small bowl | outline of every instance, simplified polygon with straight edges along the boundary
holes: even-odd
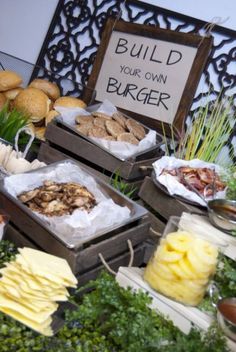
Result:
[[[235,341],[236,341],[236,298],[232,297],[233,298],[224,298],[219,300],[217,304],[217,319],[219,324],[226,336]]]
[[[236,201],[229,200],[223,199],[215,199],[210,201],[209,201],[207,205],[209,218],[212,224],[217,227],[222,231],[231,232],[232,230],[236,230]]]

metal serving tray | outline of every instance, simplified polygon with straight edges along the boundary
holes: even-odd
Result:
[[[44,173],[46,174],[53,170],[56,166],[63,163],[67,163],[76,165],[80,167],[83,171],[85,173],[93,177],[97,183],[98,187],[103,194],[109,198],[112,198],[115,203],[121,206],[126,206],[130,209],[131,213],[130,217],[123,222],[106,228],[106,229],[99,231],[85,239],[80,239],[76,241],[71,238],[70,241],[64,239],[60,237],[57,233],[53,231],[51,227],[35,213],[32,211],[25,205],[16,198],[8,193],[4,186],[4,180],[0,180],[0,192],[8,199],[23,211],[29,218],[33,220],[42,227],[47,230],[48,233],[62,243],[68,248],[76,250],[77,249],[87,242],[91,242],[91,240],[96,239],[110,232],[118,229],[130,224],[143,217],[148,213],[146,209],[131,200],[113,188],[98,177],[89,172],[81,164],[68,159],[66,159],[59,162],[54,163],[48,166],[43,167],[40,169],[27,172],[27,174],[32,174],[32,178],[35,173]],[[12,220],[14,223],[14,214],[9,214],[12,216]],[[33,233],[29,235],[33,238]]]
[[[114,157],[118,160],[123,161],[131,161],[135,162],[136,161],[143,160],[149,157],[152,157],[153,152],[157,151],[163,143],[163,137],[159,134],[156,131],[156,144],[153,146],[147,149],[140,152],[134,154],[128,158],[125,159],[118,156],[112,153],[109,149],[105,148],[91,138],[81,133],[73,126],[69,124],[62,120],[62,119],[59,115],[57,118],[56,116],[56,121],[63,126],[72,131],[79,136],[84,139],[95,145],[106,152]],[[146,126],[139,122],[138,123],[144,127],[146,134],[151,130]],[[97,110],[92,110],[88,108],[87,107],[86,111],[91,112]],[[128,115],[122,114],[125,116],[135,121],[133,118],[126,116]]]

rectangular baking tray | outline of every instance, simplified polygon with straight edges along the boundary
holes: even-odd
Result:
[[[123,222],[106,228],[106,229],[97,231],[94,235],[88,236],[90,237],[84,239],[80,239],[76,241],[67,241],[55,233],[47,223],[40,218],[37,214],[32,211],[25,205],[17,199],[7,192],[4,186],[4,180],[0,180],[0,192],[6,197],[19,207],[27,215],[44,228],[55,238],[68,248],[76,250],[85,243],[103,236],[104,235],[127,225],[130,225],[137,220],[148,214],[147,210],[113,188],[98,177],[91,173],[80,164],[69,159],[67,159],[54,163],[36,170],[29,171],[27,174],[32,174],[32,178],[35,173],[44,173],[46,174],[54,169],[58,165],[64,163],[70,163],[78,166],[87,174],[93,177],[102,193],[109,198],[112,198],[115,203],[121,206],[127,206],[131,211],[130,217]]]
[[[163,138],[160,134],[156,132],[156,144],[153,146],[147,149],[140,152],[134,154],[128,158],[127,159],[119,157],[111,152],[109,149],[105,148],[95,141],[89,137],[81,133],[73,126],[69,124],[62,120],[62,119],[60,116],[56,117],[56,121],[61,125],[66,127],[67,129],[72,131],[79,136],[84,139],[95,145],[117,159],[121,161],[139,161],[143,160],[156,150],[157,152],[160,148],[160,147],[163,143]],[[96,105],[92,107],[89,107],[85,110],[88,112],[96,111],[95,107]],[[138,123],[144,127],[146,133],[147,133],[151,130],[148,127],[139,122]],[[125,116],[131,119],[133,118],[126,116],[128,115],[122,114]]]

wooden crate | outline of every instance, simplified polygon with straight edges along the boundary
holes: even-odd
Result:
[[[149,236],[149,232],[150,222],[147,214],[131,223],[118,228],[94,239],[86,241],[77,248],[68,248],[45,227],[35,217],[31,217],[24,208],[19,206],[10,198],[5,193],[1,192],[0,195],[0,202],[1,206],[6,212],[10,216],[11,222],[16,228],[20,229],[20,232],[38,246],[47,252],[67,259],[72,269],[76,273],[82,273],[97,266],[100,261],[98,254],[101,252],[106,260],[118,255],[127,251],[127,240],[129,239],[134,247],[146,240]]]
[[[87,268],[87,270],[79,270],[77,274],[79,283],[79,286],[83,286],[85,284],[90,280],[96,279],[96,278],[99,273],[104,267],[99,257],[98,258],[98,253],[101,252],[110,268],[117,273],[120,266],[127,266],[130,260],[131,255],[127,245],[124,239],[124,251],[115,253],[114,248],[110,242],[111,254],[107,253],[107,248],[106,243],[104,247],[106,251],[101,248],[101,243],[97,248],[94,244],[91,253],[89,249],[86,251],[85,256],[87,255],[93,257],[93,264],[92,268]],[[135,241],[132,241],[134,254],[132,266],[133,265],[140,267],[146,264],[151,256],[154,246],[154,242],[146,237],[144,235],[144,240],[137,244],[135,244]],[[44,249],[39,246],[30,238],[19,230],[14,224],[9,224],[3,238],[5,240],[7,240],[13,243],[18,247],[22,247],[26,246],[31,248]]]
[[[51,146],[46,142],[42,142],[40,146],[38,154],[38,159],[43,162],[44,162],[48,165],[49,164],[67,159],[70,159],[76,161],[76,160],[77,159],[67,155],[61,151]],[[110,178],[106,174],[99,171],[93,168],[86,164],[82,163],[80,163],[81,165],[91,173],[97,176],[103,180],[108,183],[110,182]]]
[[[70,159],[75,161],[79,159],[74,154],[67,152],[59,150],[58,148],[46,142],[43,143],[41,143],[41,144],[38,155],[38,159],[41,161],[45,162],[46,164],[50,164],[54,162],[61,161],[69,158]],[[122,181],[126,186],[126,193],[132,190],[132,198],[135,199],[138,197],[138,193],[143,181],[142,178],[141,180],[137,180],[129,182],[130,181],[122,180]],[[80,162],[80,164],[82,164],[84,168],[88,169],[89,172],[97,176],[98,176],[106,182],[110,184],[112,180],[112,176],[109,176],[104,170],[96,169],[90,166],[88,163]]]
[[[87,163],[95,169],[104,169],[110,175],[117,171],[122,178],[127,181],[132,181],[143,180],[146,175],[150,174],[150,167],[154,161],[155,161],[164,154],[158,148],[146,154],[146,159],[138,159],[136,162],[131,159],[124,161],[122,161],[117,158],[96,145],[80,136],[79,134],[68,129],[58,121],[54,119],[47,127],[45,136],[47,141],[56,148],[58,148],[66,153],[72,153],[76,159],[86,164]]]
[[[205,212],[204,208],[188,204],[168,195],[158,188],[153,182],[151,177],[147,176],[144,180],[141,187],[139,192],[139,196],[142,200],[148,207],[150,211],[154,214],[155,218],[153,220],[154,226],[155,228],[155,221],[157,224],[157,228],[163,228],[168,220],[170,216],[181,216],[182,212],[192,212],[203,213]]]

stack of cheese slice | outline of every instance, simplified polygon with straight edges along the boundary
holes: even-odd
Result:
[[[57,301],[67,301],[69,294],[66,287],[76,287],[77,281],[70,268],[66,260],[40,251],[25,247],[19,250],[15,260],[8,263],[0,272],[2,276],[0,279],[0,310],[38,332],[50,337],[53,333],[50,326],[52,321],[52,314],[56,311],[58,306]]]

